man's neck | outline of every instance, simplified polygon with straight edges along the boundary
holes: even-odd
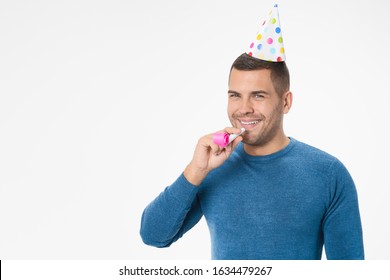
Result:
[[[290,140],[283,132],[282,135],[276,137],[263,146],[259,146],[251,145],[244,144],[244,149],[247,154],[254,156],[263,156],[272,154],[277,152],[283,149],[289,144]]]

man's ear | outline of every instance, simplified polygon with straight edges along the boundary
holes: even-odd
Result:
[[[283,110],[284,114],[287,114],[289,111],[292,105],[293,99],[293,95],[291,91],[287,91],[287,92],[283,94]]]

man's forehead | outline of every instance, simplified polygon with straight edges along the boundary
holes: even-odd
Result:
[[[270,93],[274,92],[274,87],[271,78],[271,72],[269,69],[249,70],[242,70],[232,69],[230,77],[228,86],[230,91],[234,91],[241,94],[248,93],[265,92],[270,94]]]

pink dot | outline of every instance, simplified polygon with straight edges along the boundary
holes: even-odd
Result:
[[[252,52],[249,52],[248,55],[251,56],[252,56]]]
[[[253,48],[254,44],[253,41],[250,46],[250,48]]]
[[[273,43],[273,39],[272,38],[268,38],[267,41],[268,44],[272,44]]]
[[[277,59],[278,62],[282,61],[282,58],[279,56]]]

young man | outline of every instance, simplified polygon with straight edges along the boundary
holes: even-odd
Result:
[[[196,147],[193,158],[184,171],[174,183],[163,191],[144,211],[141,224],[141,235],[145,243],[157,247],[165,247],[169,246],[195,225],[204,214],[210,231],[213,259],[321,259],[323,245],[328,259],[364,259],[362,232],[356,189],[352,178],[341,162],[331,155],[286,136],[283,129],[283,116],[290,111],[292,103],[292,94],[289,88],[289,73],[285,62],[278,59],[272,62],[252,57],[252,53],[245,53],[237,58],[232,66],[229,79],[228,102],[228,115],[232,126],[225,129],[226,133],[239,133],[241,128],[245,128],[245,132],[226,147],[222,148],[213,142],[213,133],[200,138]]]

